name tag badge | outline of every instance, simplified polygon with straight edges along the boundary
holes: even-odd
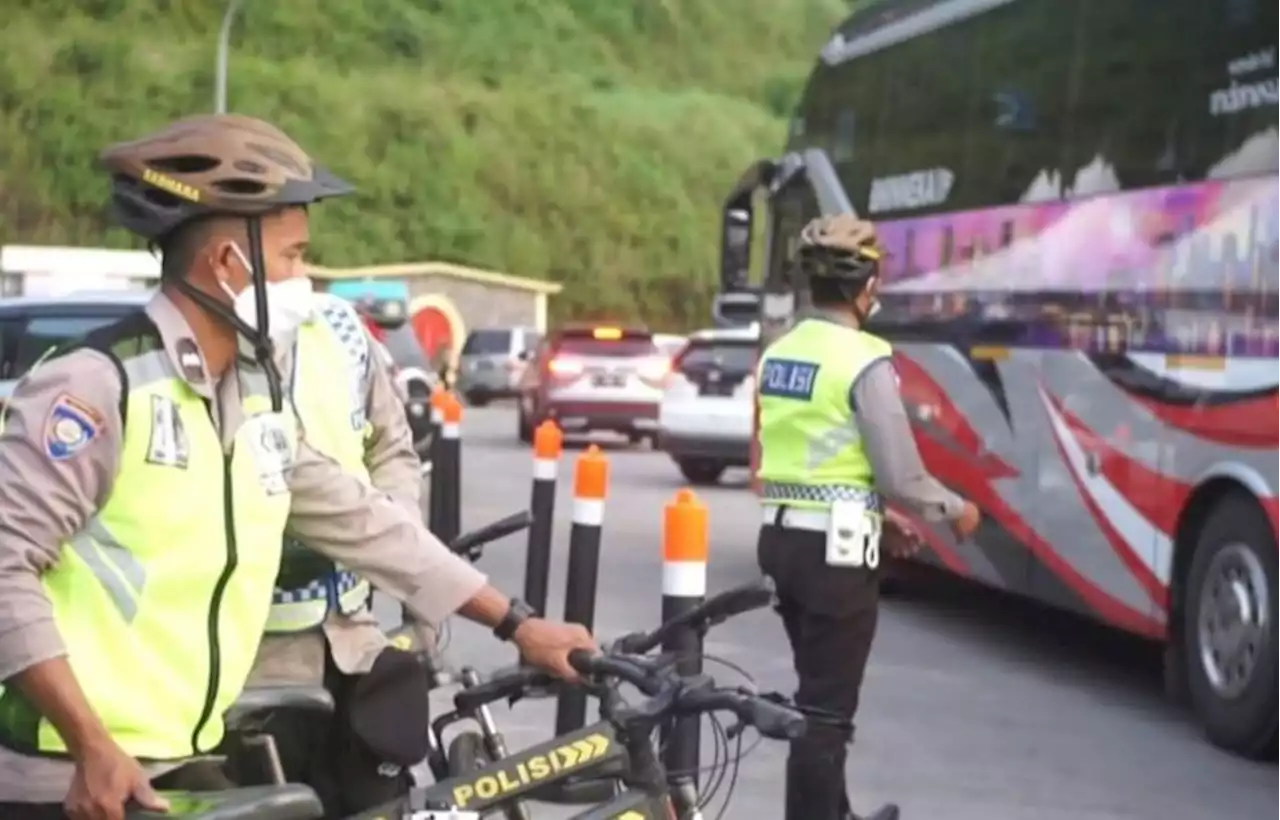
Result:
[[[838,500],[831,505],[830,520],[826,544],[826,562],[828,566],[876,569],[880,562],[880,542],[882,526],[882,519],[880,514],[868,509],[866,503],[860,500]]]
[[[294,445],[282,415],[274,413],[262,413],[245,421],[244,439],[249,446],[259,482],[268,495],[278,495],[288,492],[288,474],[294,460]]]

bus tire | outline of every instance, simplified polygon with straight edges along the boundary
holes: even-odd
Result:
[[[466,775],[484,768],[495,762],[488,751],[483,735],[473,731],[466,731],[457,735],[449,744],[446,755],[450,776],[455,777]],[[500,809],[485,813],[483,818],[507,818],[507,820],[527,820],[527,816],[518,805],[507,809]]]
[[[1187,578],[1183,628],[1188,689],[1192,708],[1208,739],[1217,746],[1250,758],[1266,757],[1274,747],[1277,729],[1277,553],[1275,532],[1259,504],[1241,492],[1223,497],[1207,515],[1198,535]]]

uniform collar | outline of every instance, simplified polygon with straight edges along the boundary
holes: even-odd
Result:
[[[164,292],[158,290],[145,308],[145,312],[159,332],[164,349],[175,371],[195,392],[208,399],[212,399],[214,394],[210,377],[205,364],[205,359],[190,327],[179,309]]]

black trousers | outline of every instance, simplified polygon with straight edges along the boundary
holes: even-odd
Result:
[[[233,783],[229,780],[218,763],[206,759],[188,764],[158,777],[151,782],[158,791],[218,791],[234,787]],[[66,820],[67,816],[61,804],[33,804],[0,802],[0,820]]]
[[[863,676],[877,627],[879,573],[860,568],[832,567],[825,564],[825,533],[762,526],[757,547],[760,569],[775,580],[779,601],[777,609],[791,645],[798,682],[795,703],[812,718],[807,736],[792,742],[787,762],[785,807],[785,820],[845,820],[853,816],[846,788],[844,772]]]
[[[428,680],[420,664],[405,653],[388,648],[369,675],[346,675],[328,657],[324,685],[333,696],[336,708],[332,721],[307,713],[273,715],[264,728],[274,737],[287,781],[311,786],[322,800],[327,818],[343,818],[393,802],[407,794],[413,783],[407,764],[387,762],[398,756],[415,763],[425,756],[425,732],[428,719]],[[245,748],[232,741],[228,746],[227,771],[242,785],[265,784],[271,780],[261,749]],[[380,752],[376,747],[408,745],[408,751]],[[389,737],[385,745],[377,739]]]

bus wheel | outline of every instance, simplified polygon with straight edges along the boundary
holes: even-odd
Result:
[[[1274,745],[1277,728],[1277,554],[1275,534],[1260,505],[1242,494],[1231,494],[1217,503],[1200,530],[1187,581],[1183,628],[1190,699],[1196,715],[1211,743],[1247,757],[1265,756]]]

